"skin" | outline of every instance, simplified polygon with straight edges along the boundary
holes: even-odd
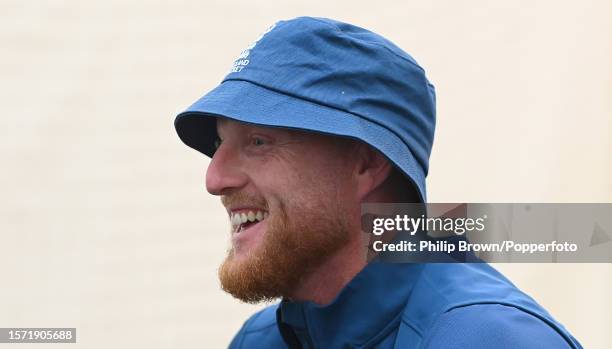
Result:
[[[219,196],[228,213],[260,210],[269,214],[268,218],[248,230],[239,233],[231,232],[231,249],[220,271],[222,286],[236,297],[250,303],[281,297],[299,301],[310,301],[320,304],[328,304],[357,273],[367,264],[369,236],[361,232],[360,219],[360,204],[366,202],[398,202],[413,194],[397,188],[408,188],[384,156],[362,142],[324,135],[280,128],[262,127],[221,118],[217,122],[217,132],[221,140],[206,173],[206,187],[209,193]],[[267,279],[255,280],[263,274],[262,270],[268,270]],[[311,249],[301,257],[299,251]],[[298,258],[299,262],[291,263],[293,258]]]

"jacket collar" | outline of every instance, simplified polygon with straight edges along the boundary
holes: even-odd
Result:
[[[384,263],[375,261],[370,263],[351,280],[329,305],[320,305],[310,302],[295,302],[284,299],[277,310],[277,321],[281,332],[286,341],[291,342],[299,340],[306,349],[314,346],[324,348],[352,346],[360,346],[376,342],[395,328],[401,319],[401,315],[411,293],[412,289],[422,270],[422,264],[406,263]]]

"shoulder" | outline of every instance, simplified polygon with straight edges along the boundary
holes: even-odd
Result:
[[[485,263],[450,263],[446,264],[429,264],[425,266],[414,286],[412,294],[402,316],[402,321],[406,328],[405,332],[420,338],[420,343],[426,343],[423,348],[483,348],[490,347],[533,348],[581,348],[571,334],[534,300],[521,291],[493,267]]]
[[[273,349],[278,348],[286,348],[277,326],[276,319],[276,310],[279,304],[273,304],[254,314],[246,320],[242,327],[236,335],[229,346],[230,349],[264,347]]]
[[[453,309],[440,315],[428,332],[424,334],[423,343],[423,348],[433,349],[438,348],[492,348],[496,347],[505,348],[573,348],[569,343],[573,340],[566,337],[548,324],[546,320],[517,308],[500,304],[474,304]],[[573,343],[577,349],[579,344]]]

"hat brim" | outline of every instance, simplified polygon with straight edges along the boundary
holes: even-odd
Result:
[[[416,188],[422,202],[426,202],[425,174],[407,146],[396,134],[387,128],[365,117],[272,90],[247,81],[239,80],[226,80],[176,117],[174,124],[179,137],[186,145],[212,157],[215,151],[214,142],[217,137],[216,130],[216,117],[222,117],[263,126],[289,128],[357,139],[367,143],[382,153],[404,173]]]

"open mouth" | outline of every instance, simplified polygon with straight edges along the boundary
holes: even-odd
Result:
[[[258,224],[267,218],[269,214],[264,211],[251,211],[236,212],[232,213],[230,220],[232,225],[232,229],[234,233],[240,233]]]

